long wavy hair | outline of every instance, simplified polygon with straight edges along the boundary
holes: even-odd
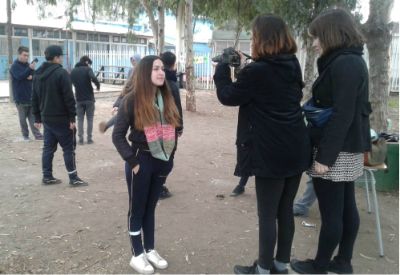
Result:
[[[162,86],[157,87],[151,82],[151,77],[154,61],[158,59],[161,60],[159,56],[150,55],[143,58],[136,67],[134,72],[124,88],[123,93],[127,94],[127,104],[131,104],[132,100],[134,107],[134,125],[137,130],[142,130],[147,126],[153,125],[157,122],[158,112],[154,104],[156,97],[156,92],[159,88],[163,99],[164,105],[164,112],[163,112],[166,122],[176,127],[180,127],[180,116],[175,103],[174,98],[166,80],[164,82]]]

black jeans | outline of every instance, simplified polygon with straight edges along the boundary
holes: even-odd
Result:
[[[23,137],[29,137],[29,131],[27,121],[28,118],[29,125],[33,135],[36,138],[43,136],[40,132],[34,125],[35,118],[32,112],[32,107],[27,105],[16,104],[17,110],[18,110],[19,120],[21,130]]]
[[[128,188],[129,198],[128,227],[133,255],[137,256],[143,253],[143,248],[141,236],[141,231],[143,231],[143,240],[144,248],[146,251],[154,249],[155,214],[156,207],[160,194],[162,186],[165,182],[166,178],[172,169],[173,165],[173,160],[165,161],[157,159],[151,156],[150,152],[139,151],[138,157],[140,167],[138,173],[134,176],[130,166],[126,162],[125,166],[126,178]]]
[[[80,101],[82,102],[77,102],[77,107],[78,129],[78,136],[80,141],[83,141],[84,131],[84,119],[86,113],[87,123],[87,139],[88,141],[92,140],[93,123],[95,107],[95,102],[93,101]]]
[[[44,143],[43,148],[42,161],[43,177],[48,178],[53,176],[52,171],[52,163],[55,153],[57,149],[57,144],[59,143],[63,150],[63,154],[65,165],[69,175],[70,179],[74,178],[77,175],[75,159],[75,149],[76,145],[75,134],[75,130],[71,130],[69,122],[61,123],[47,123],[43,123],[44,129]]]
[[[319,238],[318,248],[315,262],[321,269],[326,270],[331,259],[335,249],[339,244],[338,257],[347,262],[351,263],[354,245],[358,232],[360,221],[355,198],[354,182],[334,182],[319,178],[313,178],[314,188],[318,199],[321,218],[321,228]]]
[[[293,213],[293,204],[301,179],[301,174],[292,177],[277,179],[256,177],[256,190],[259,221],[259,255],[258,264],[265,269],[271,269],[273,265],[274,253],[274,249],[277,244],[276,260],[287,264],[290,260],[291,248],[295,229]],[[278,224],[278,239],[276,242],[276,224]]]

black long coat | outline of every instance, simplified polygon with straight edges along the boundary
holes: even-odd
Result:
[[[300,174],[309,167],[311,159],[311,147],[300,104],[303,84],[300,66],[297,58],[293,55],[279,55],[264,58],[249,64],[240,71],[236,82],[232,83],[229,66],[220,63],[216,69],[214,80],[217,87],[218,98],[221,103],[228,106],[240,106],[239,112],[236,143],[237,147],[237,165],[235,173],[238,176],[248,176],[253,175],[271,178],[284,178]]]

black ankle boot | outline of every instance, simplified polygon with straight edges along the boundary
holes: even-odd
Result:
[[[304,261],[300,261],[295,259],[290,262],[290,264],[291,268],[296,272],[300,274],[327,274],[327,271],[320,268],[315,264],[314,260],[309,259]]]
[[[337,256],[331,261],[330,262],[328,267],[328,271],[338,274],[353,274],[353,269],[351,264],[343,259]]]

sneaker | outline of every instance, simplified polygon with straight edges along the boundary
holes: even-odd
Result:
[[[77,187],[84,186],[88,186],[88,183],[84,181],[78,177],[76,177],[72,179],[71,178],[69,183],[71,187]]]
[[[259,272],[257,266],[257,261],[255,261],[252,266],[245,266],[235,265],[234,268],[234,274],[259,274]]]
[[[275,266],[274,264],[270,270],[270,274],[289,274],[289,270],[286,268],[282,270],[278,270]]]
[[[43,185],[49,185],[58,184],[62,182],[61,180],[53,177],[44,177],[42,180]]]
[[[167,187],[163,186],[162,187],[162,188],[159,199],[165,199],[171,197],[172,195],[168,189]]]
[[[240,195],[244,193],[245,192],[245,188],[242,186],[241,185],[237,185],[232,192],[230,196],[235,197]]]
[[[138,256],[132,256],[131,260],[130,261],[130,266],[136,271],[141,274],[152,274],[154,273],[154,269],[153,267],[148,261],[145,255],[145,253],[143,253]]]
[[[99,129],[100,133],[104,133],[103,134],[105,133],[107,129],[106,127],[106,123],[107,122],[103,121],[99,123]]]
[[[292,269],[292,270],[300,274],[327,274],[327,271],[317,267],[314,260],[308,259],[309,260],[300,261],[295,259],[290,262],[290,265]]]
[[[88,139],[87,144],[93,144],[94,142],[92,139]]]
[[[328,271],[338,274],[353,274],[353,270],[352,265],[348,262],[336,256],[332,261],[331,260],[328,267]]]
[[[29,136],[23,136],[23,141],[30,141],[30,140]]]
[[[78,144],[80,145],[84,145],[84,143],[83,139],[79,139]]]
[[[42,140],[44,140],[44,139],[43,135],[39,135],[41,136],[37,136],[36,135],[35,140],[41,141]]]
[[[146,253],[146,256],[147,260],[157,268],[160,269],[165,269],[169,266],[168,265],[167,261],[160,256],[157,252],[156,250],[150,250],[150,251]]]

